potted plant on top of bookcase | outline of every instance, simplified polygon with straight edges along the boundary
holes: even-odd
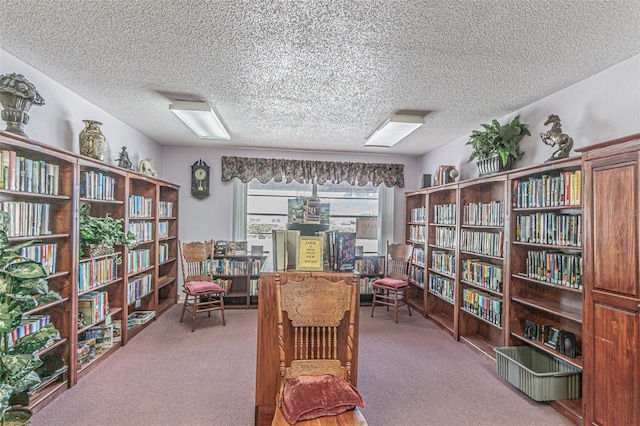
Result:
[[[136,235],[129,231],[125,232],[123,228],[124,219],[118,219],[114,218],[108,214],[102,217],[97,217],[89,216],[88,212],[91,207],[91,204],[84,204],[80,210],[80,258],[87,254],[93,257],[101,255],[112,254],[114,251],[114,245],[124,245],[128,248],[134,248],[137,244]],[[120,262],[119,256],[116,260]]]
[[[466,145],[471,145],[473,150],[468,160],[469,163],[476,158],[478,161],[478,167],[480,176],[510,169],[515,161],[523,157],[524,153],[520,148],[519,143],[524,137],[531,135],[527,124],[521,123],[519,115],[505,125],[501,125],[496,119],[492,120],[490,124],[480,124],[485,130],[473,130],[469,139]]]
[[[36,369],[43,364],[37,353],[54,340],[59,338],[59,332],[51,323],[12,342],[12,332],[20,326],[25,313],[41,305],[61,300],[61,296],[49,288],[46,280],[47,272],[41,263],[24,257],[20,254],[22,248],[37,242],[32,240],[11,247],[7,234],[10,217],[6,212],[0,211],[0,413],[1,425],[11,424],[8,419],[16,417],[23,419],[19,424],[24,424],[24,418],[30,418],[30,410],[9,409],[11,396],[29,389],[41,381]]]

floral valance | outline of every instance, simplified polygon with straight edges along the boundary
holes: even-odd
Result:
[[[222,182],[229,182],[235,177],[246,183],[255,177],[262,183],[266,183],[273,179],[277,182],[289,182],[309,183],[315,181],[321,185],[328,181],[335,183],[347,182],[353,185],[364,186],[370,182],[376,187],[382,183],[389,187],[397,186],[404,189],[404,164],[344,162],[256,158],[233,157],[222,156]]]

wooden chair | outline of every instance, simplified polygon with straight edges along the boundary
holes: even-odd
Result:
[[[185,294],[185,298],[180,319],[181,324],[186,310],[191,313],[191,332],[195,329],[196,314],[207,312],[210,318],[212,311],[221,310],[222,324],[225,325],[224,308],[224,297],[225,290],[219,285],[214,283],[213,276],[213,265],[214,241],[202,242],[179,243],[183,280],[183,290]]]
[[[409,268],[413,249],[412,245],[403,243],[393,244],[387,243],[387,249],[385,267],[385,277],[375,280],[372,284],[373,294],[371,316],[373,317],[375,307],[380,305],[394,308],[395,322],[398,323],[398,311],[401,306],[406,305],[411,317],[411,311],[410,307],[406,302],[406,296],[405,292],[409,285]]]
[[[289,281],[283,285],[278,274],[275,280],[276,287],[278,342],[280,365],[279,390],[276,401],[276,411],[272,425],[283,426],[294,424],[309,426],[322,425],[364,425],[368,424],[357,407],[365,405],[361,395],[350,382],[354,339],[354,324],[357,288],[343,281],[332,282],[324,278],[311,277],[302,282]],[[341,321],[344,325],[339,333]]]

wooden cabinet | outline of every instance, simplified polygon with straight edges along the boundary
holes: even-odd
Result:
[[[456,275],[458,259],[457,251],[458,231],[458,189],[456,184],[429,188],[427,195],[427,204],[424,220],[428,222],[426,255],[425,259],[426,273],[426,315],[444,329],[457,338],[457,322],[458,318],[455,305],[456,283]]]
[[[410,286],[405,292],[407,305],[424,315],[426,315],[425,281],[424,280],[426,245],[426,201],[425,190],[406,193],[406,202],[405,237],[406,243],[413,245],[413,253],[409,270],[409,280]]]
[[[458,269],[460,271],[456,296],[456,303],[458,315],[458,337],[491,359],[495,359],[494,347],[505,346],[505,314],[507,302],[504,296],[504,290],[493,281],[486,281],[470,272],[476,268],[483,268],[488,272],[502,274],[508,255],[505,245],[506,235],[505,226],[507,222],[506,205],[509,199],[506,175],[503,174],[465,182],[459,184],[459,216],[460,230],[458,238],[459,260]]]
[[[276,397],[278,390],[279,368],[279,352],[278,343],[275,280],[276,273],[270,272],[263,272],[260,276],[260,296],[258,306],[257,363],[256,368],[255,425],[271,425],[275,410]],[[300,272],[291,270],[279,273],[282,283],[289,281],[302,281],[309,277],[322,277],[334,282],[343,280],[350,285],[360,286],[357,274],[352,273],[328,272]],[[358,374],[359,306],[359,298],[357,298],[352,363],[351,383],[356,387]],[[346,327],[341,325],[339,333],[346,333]]]
[[[48,286],[61,295],[62,301],[38,306],[24,315],[48,315],[60,334],[60,340],[39,352],[41,358],[50,357],[67,366],[66,370],[55,376],[35,393],[24,398],[21,403],[36,411],[75,381],[74,372],[76,332],[77,292],[75,284],[77,273],[77,255],[75,213],[76,196],[74,190],[76,167],[75,157],[5,132],[0,132],[1,166],[0,207],[11,216],[8,233],[9,240],[12,245],[35,239],[41,240],[43,245],[50,247],[49,253],[55,254],[47,259]],[[22,253],[26,256],[44,263],[36,254]]]
[[[640,425],[640,312],[640,232],[639,196],[640,192],[640,133],[629,137],[583,148],[584,172],[584,321],[583,344],[584,361],[583,380],[584,424],[613,425]]]
[[[582,348],[583,344],[583,314],[582,241],[583,237],[581,188],[582,184],[581,157],[574,157],[539,166],[515,171],[509,174],[511,190],[511,217],[509,245],[510,266],[508,279],[509,309],[506,323],[511,345],[530,345],[579,369],[583,368]],[[555,401],[551,404],[578,422],[582,417],[582,399]],[[576,344],[565,345],[551,340],[554,328],[562,336],[569,332]],[[542,330],[549,330],[548,335]]]

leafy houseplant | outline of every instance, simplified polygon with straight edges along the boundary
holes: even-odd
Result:
[[[109,253],[113,253],[113,245],[124,245],[129,248],[136,247],[136,238],[135,234],[129,231],[125,232],[123,228],[123,219],[116,219],[107,214],[103,217],[92,217],[87,214],[91,206],[90,204],[84,204],[80,210],[80,257],[83,257],[89,246],[94,245],[101,245],[107,247]]]
[[[531,136],[530,132],[526,124],[520,123],[520,117],[516,116],[512,121],[502,126],[496,119],[492,120],[491,124],[482,124],[484,131],[476,130],[472,131],[470,138],[467,144],[472,146],[473,151],[467,162],[470,162],[475,159],[482,161],[493,157],[498,156],[500,160],[499,165],[503,168],[507,168],[510,162],[521,158],[525,154],[519,147],[520,141],[526,136]]]
[[[49,289],[46,277],[47,273],[42,264],[22,256],[19,250],[38,241],[33,240],[11,247],[7,235],[10,216],[5,212],[0,211],[0,415],[3,425],[7,416],[10,396],[26,390],[41,382],[36,370],[43,364],[36,352],[42,349],[51,341],[59,337],[58,331],[51,322],[40,329],[12,342],[10,336],[23,320],[23,314],[41,305],[62,299],[58,293]]]

